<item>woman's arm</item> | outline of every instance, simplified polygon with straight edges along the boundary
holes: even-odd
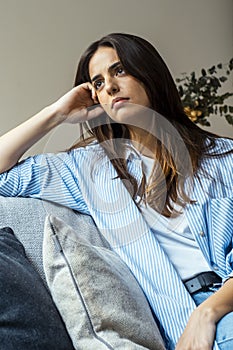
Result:
[[[228,313],[233,311],[233,278],[228,279],[221,288],[196,308],[192,314],[183,334],[180,339],[176,347],[176,350],[199,350],[212,350],[215,337],[216,327],[217,322],[224,316]]]
[[[54,103],[40,111],[40,112],[4,135],[0,139],[0,173],[6,171],[15,165],[24,153],[51,130],[63,122],[76,123],[90,119],[98,116],[102,110],[100,107],[90,110],[87,109],[99,101],[96,100],[95,93],[91,84],[89,83],[85,83],[74,88]]]

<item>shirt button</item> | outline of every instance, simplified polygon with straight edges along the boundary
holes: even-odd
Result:
[[[201,238],[202,237],[206,236],[205,235],[205,234],[202,230],[200,233]]]
[[[220,269],[216,266],[213,266],[213,268],[216,272],[217,271]]]

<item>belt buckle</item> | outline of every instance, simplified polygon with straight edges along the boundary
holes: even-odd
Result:
[[[212,278],[215,276],[207,276],[206,277],[207,273],[201,273],[195,277],[185,282],[185,285],[190,294],[192,294],[201,291],[205,292],[209,290],[209,288],[218,288],[222,286],[222,283],[215,278]],[[220,280],[222,279],[220,278],[219,278]]]
[[[190,280],[191,281],[186,281],[186,283],[185,284],[190,294],[194,293],[202,289],[203,287],[198,277],[197,275],[197,277]]]

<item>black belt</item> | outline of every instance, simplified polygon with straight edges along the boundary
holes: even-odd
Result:
[[[185,281],[184,284],[189,293],[192,294],[199,291],[206,291],[209,289],[207,288],[213,286],[216,284],[220,284],[222,283],[222,279],[214,272],[210,271],[212,272],[205,272],[201,273],[194,277],[190,279]]]

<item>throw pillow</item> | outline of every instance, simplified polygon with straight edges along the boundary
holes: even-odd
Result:
[[[58,218],[50,215],[46,218],[43,247],[43,257],[46,279],[54,300],[61,314],[74,345],[75,349],[80,350],[94,349],[103,350],[109,349],[128,350],[140,350],[144,349],[159,350],[165,349],[161,337],[147,301],[137,282],[124,262],[112,251],[107,246],[94,245],[80,234]]]

